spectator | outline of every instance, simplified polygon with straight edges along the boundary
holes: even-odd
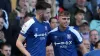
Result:
[[[5,56],[11,56],[11,45],[7,44],[8,43],[3,43],[1,46],[1,51],[0,49],[1,53],[0,55]]]
[[[99,3],[97,11],[98,15],[98,18],[91,21],[90,26],[90,30],[93,30],[94,29],[98,31],[100,37],[100,5]]]
[[[2,42],[3,43],[6,42],[5,35],[4,37],[4,32],[2,31],[3,27],[3,22],[4,22],[3,18],[0,18],[0,47]]]
[[[100,54],[100,39],[97,43],[96,41],[95,48],[95,50],[91,51],[83,56],[99,56]]]
[[[53,47],[52,45],[48,46],[46,48],[46,56],[54,56],[54,52]]]
[[[5,10],[7,12],[8,16],[11,11],[11,4],[10,0],[0,0],[1,1],[0,4],[0,8]]]
[[[90,34],[90,51],[94,50],[94,46],[95,44],[99,39],[98,31],[96,30],[91,30],[89,34]]]
[[[86,20],[82,20],[82,23],[79,27],[79,31],[83,38],[84,39],[90,40],[89,39],[89,31],[90,31],[88,22]]]
[[[51,28],[52,29],[56,28],[58,24],[58,22],[56,18],[55,17],[51,17],[49,21]]]
[[[74,24],[74,28],[79,31],[79,26],[81,25],[82,21],[84,18],[84,16],[85,12],[83,10],[79,10],[75,12],[75,18],[74,16],[75,22],[72,24]]]
[[[63,10],[66,10],[70,8],[70,6],[71,8],[73,4],[76,3],[76,0],[58,0],[59,2],[59,6],[63,8],[65,9]]]
[[[83,43],[85,46],[88,52],[90,52],[90,41],[86,39],[83,39]]]
[[[17,39],[22,26],[24,23],[24,18],[27,8],[28,4],[27,6],[28,3],[27,0],[19,0],[19,6],[17,6],[17,8],[11,12],[9,18],[10,26],[8,30],[8,32],[10,32],[8,36],[7,37],[7,43],[10,43],[12,47],[12,54],[16,56],[20,56],[20,52],[21,53],[17,48],[16,45],[16,41]]]
[[[68,9],[72,15],[71,18],[71,22],[75,21],[75,19],[73,19],[74,17],[75,12],[78,10],[82,10],[86,13],[84,14],[85,16],[85,20],[86,20],[90,23],[92,19],[92,15],[89,9],[85,6],[86,0],[76,0],[76,3],[69,9]],[[70,24],[73,25],[73,23]]]
[[[51,13],[51,17],[55,17],[57,15],[55,15],[57,11],[56,10],[56,0],[44,0],[51,5],[51,11],[50,9]]]
[[[92,14],[94,17],[95,19],[97,16],[97,11],[96,13],[97,9],[97,5],[99,5],[100,4],[100,0],[88,0],[87,5],[89,9],[92,13]]]
[[[35,15],[36,11],[36,7],[35,9],[37,1],[38,0],[28,0],[29,7],[26,9],[30,9]]]

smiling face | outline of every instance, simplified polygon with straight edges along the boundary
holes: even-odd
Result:
[[[69,26],[70,22],[70,16],[59,16],[59,17],[58,21],[60,26],[63,28],[65,28]]]
[[[47,8],[45,14],[44,15],[47,21],[50,19],[51,15],[51,8]]]

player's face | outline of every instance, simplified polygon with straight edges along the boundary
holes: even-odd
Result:
[[[51,16],[51,8],[47,8],[45,14],[44,15],[47,21],[48,20],[49,20]]]
[[[59,16],[58,23],[59,21],[59,25],[63,28],[67,28],[65,27],[69,26],[70,20],[70,16]]]
[[[46,16],[45,18],[46,10],[41,10],[40,15],[40,17],[42,21],[46,21]]]

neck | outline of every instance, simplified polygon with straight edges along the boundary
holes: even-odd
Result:
[[[59,26],[60,31],[65,31],[66,29],[66,27],[63,27]]]
[[[39,16],[39,15],[36,14],[36,18],[40,23],[43,22]]]
[[[81,21],[77,20],[76,19],[76,24],[78,27],[81,23]]]

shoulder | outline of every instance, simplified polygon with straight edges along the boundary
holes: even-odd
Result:
[[[79,41],[82,41],[82,37],[79,32],[71,27],[69,27],[69,29],[73,35],[77,38],[78,38]]]
[[[69,27],[69,31],[70,31],[75,34],[79,33],[77,30],[72,27]]]
[[[49,32],[49,34],[54,32],[58,31],[58,27],[55,28]]]
[[[95,23],[99,21],[97,20],[92,20],[90,23],[90,25]]]
[[[28,29],[29,31],[29,29],[35,22],[33,18],[32,18],[25,23],[24,24],[22,27],[22,28],[21,32],[24,33],[28,32],[27,31]]]
[[[29,18],[31,19],[29,20],[28,21],[23,24],[29,26],[30,26],[35,23],[35,20],[33,18]]]

